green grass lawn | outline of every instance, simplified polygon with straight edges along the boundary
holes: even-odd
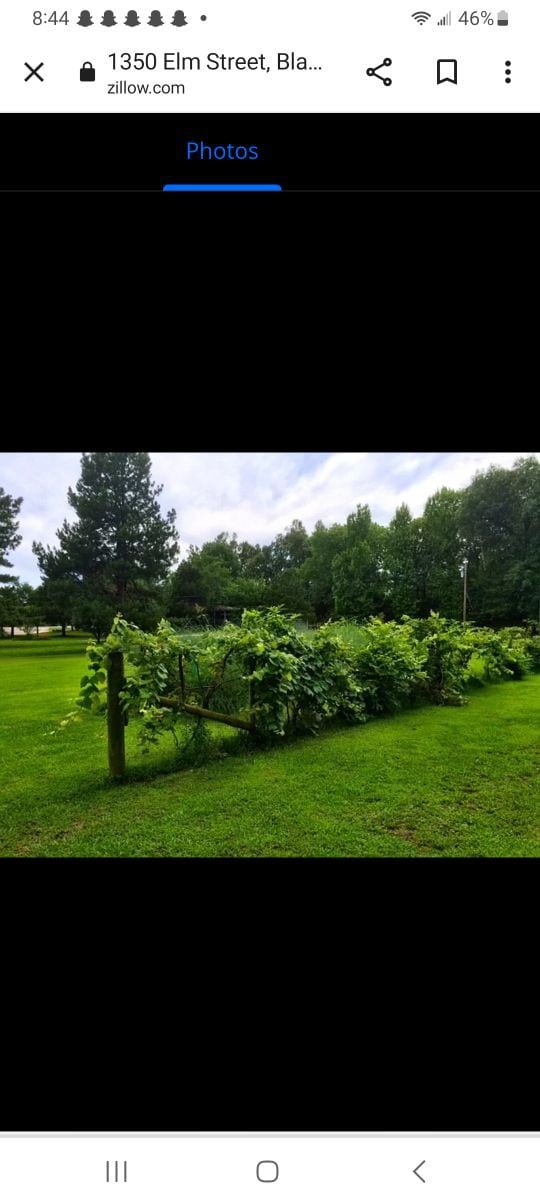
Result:
[[[540,855],[540,675],[471,692],[469,705],[461,708],[422,708],[360,726],[336,729],[268,751],[225,755],[236,750],[236,733],[219,727],[219,758],[202,768],[174,771],[174,751],[165,746],[144,759],[136,745],[136,724],[127,728],[128,782],[120,786],[108,782],[105,722],[94,717],[54,735],[50,734],[73,704],[84,669],[86,639],[0,642],[0,751],[2,767],[0,790],[0,855],[22,857],[137,856],[220,857],[457,857],[527,857]]]

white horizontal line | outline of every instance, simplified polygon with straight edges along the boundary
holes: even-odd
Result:
[[[148,1139],[173,1139],[250,1138],[257,1139],[264,1137],[299,1139],[340,1138],[344,1139],[357,1138],[405,1139],[410,1138],[464,1138],[479,1139],[522,1138],[540,1138],[540,1131],[493,1131],[463,1132],[459,1131],[447,1132],[430,1131],[372,1132],[368,1131],[358,1132],[329,1131],[321,1132],[310,1131],[286,1132],[265,1130],[244,1132],[239,1131],[177,1132],[130,1132],[118,1130],[102,1132],[49,1132],[45,1131],[23,1132],[1,1132],[0,1138],[47,1139],[83,1138],[87,1139],[120,1138],[133,1140]]]

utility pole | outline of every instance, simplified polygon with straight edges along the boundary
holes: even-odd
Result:
[[[468,559],[464,558],[462,565],[462,574],[464,582],[463,599],[463,623],[467,622],[466,621],[467,603],[467,575]]]

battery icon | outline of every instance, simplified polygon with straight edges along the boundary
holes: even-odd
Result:
[[[508,26],[509,22],[508,12],[502,9],[497,15],[497,26]]]

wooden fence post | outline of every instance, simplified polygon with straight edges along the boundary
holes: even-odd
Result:
[[[124,685],[124,663],[122,651],[111,651],[109,655],[109,666],[107,674],[107,715],[108,737],[108,754],[110,775],[114,778],[123,776],[125,772],[125,719],[120,704],[119,694]]]

